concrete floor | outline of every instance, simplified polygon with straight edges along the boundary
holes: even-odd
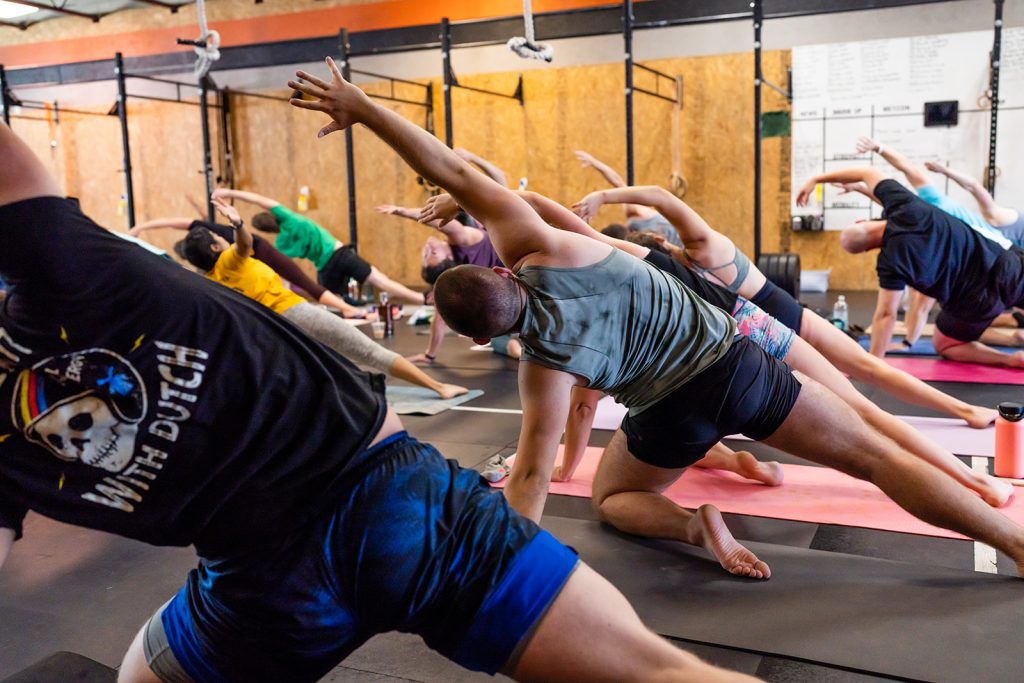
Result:
[[[195,560],[188,549],[160,549],[30,516],[25,539],[19,542],[0,578],[0,680],[56,650],[72,650],[115,667],[123,650],[145,618],[179,587],[184,574]],[[970,542],[861,529],[727,515],[739,538],[800,550],[842,554],[927,568],[945,568],[967,572],[973,570],[973,546]],[[495,680],[463,670],[428,649],[415,635],[387,634],[374,638],[335,669],[324,681],[340,682],[419,681],[424,683]],[[449,411],[433,417],[404,416],[403,421],[413,436],[436,445],[445,455],[468,467],[479,467],[495,454],[513,452],[519,435],[519,415]],[[885,666],[843,667],[779,656],[768,646],[751,651],[683,638],[673,642],[713,662],[773,681],[819,681],[827,683],[898,680]],[[441,379],[483,389],[486,393],[470,405],[487,408],[519,408],[514,362],[485,352],[470,352],[468,340],[453,338],[446,340],[438,366],[430,371]],[[586,500],[554,496],[548,503],[547,521],[594,520]],[[968,399],[993,400],[1012,392],[1020,395],[1020,387],[948,384],[941,388]],[[409,328],[402,322],[395,337],[384,343],[404,355],[419,352],[426,346],[425,328]],[[851,322],[867,326],[873,309],[874,293],[847,293]],[[805,304],[829,310],[836,294],[805,296]],[[885,407],[898,414],[928,414],[885,397]],[[1024,660],[1019,651],[1004,654],[1020,663],[1020,680],[1024,680]],[[778,456],[765,446],[744,444],[759,455]],[[1007,558],[1000,558],[999,574],[1014,575]],[[595,431],[592,446],[606,443],[610,433]],[[928,647],[908,633],[908,649]],[[867,386],[864,393],[873,398],[875,391]]]

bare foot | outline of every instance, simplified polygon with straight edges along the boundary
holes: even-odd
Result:
[[[469,389],[461,386],[449,384],[441,384],[440,388],[435,391],[444,399],[448,399],[468,393]]]
[[[732,574],[757,579],[770,579],[771,571],[767,564],[759,559],[751,552],[736,541],[727,527],[719,511],[713,505],[704,505],[697,509],[693,518],[689,521],[687,530],[690,543],[703,547],[719,561],[722,567]]]
[[[783,482],[784,472],[780,464],[774,461],[764,462],[758,461],[753,454],[747,451],[737,451],[735,455],[738,468],[737,473],[746,478],[757,481],[769,486],[780,486]]]
[[[998,411],[994,409],[977,406],[970,406],[968,412],[963,415],[963,419],[967,422],[968,426],[975,429],[983,429],[988,427],[993,424],[998,415]]]
[[[1009,481],[1003,481],[988,475],[984,475],[979,483],[979,487],[977,491],[983,500],[992,507],[999,508],[1003,507],[1009,503],[1014,494],[1014,487]]]

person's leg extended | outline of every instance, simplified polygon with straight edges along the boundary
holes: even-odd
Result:
[[[681,476],[685,468],[673,469],[658,467],[642,462],[629,453],[626,435],[620,428],[604,451],[593,486],[592,503],[599,517],[624,532],[647,537],[675,540],[703,547],[717,559],[726,570],[733,574],[755,578],[769,578],[770,569],[752,553],[734,540],[717,509],[709,505],[702,506],[695,514],[680,507],[661,494]]]
[[[805,309],[802,322],[801,336],[838,369],[855,379],[881,388],[896,397],[909,403],[928,408],[965,420],[970,427],[981,428],[989,426],[996,418],[996,410],[972,405],[948,395],[868,353],[845,334],[813,312]]]
[[[675,647],[646,628],[623,595],[605,579],[581,562],[535,629],[518,659],[506,672],[518,681],[567,681],[572,680],[614,683],[632,681],[639,683],[679,682],[710,683],[740,683],[757,679],[712,666]]]
[[[423,305],[425,301],[424,294],[410,289],[404,285],[395,281],[380,271],[376,267],[372,267],[371,272],[366,281],[367,281],[376,288],[388,292],[393,298],[414,304]]]
[[[872,482],[908,512],[933,525],[955,531],[988,544],[1008,554],[1024,574],[1024,529],[990,507],[947,475],[903,450],[873,430],[841,399],[818,383],[808,380],[788,416],[779,428],[764,441],[768,444],[817,463],[832,467],[857,478]]]
[[[808,344],[801,339],[796,339],[785,360],[792,368],[809,376],[826,387],[850,405],[869,425],[890,438],[907,451],[938,468],[981,496],[989,504],[998,507],[1006,504],[1013,493],[1013,485],[998,480],[986,473],[978,472],[970,468],[948,451],[902,420],[883,410],[860,393],[849,380]]]
[[[283,316],[305,332],[309,336],[356,363],[367,366],[434,391],[446,399],[468,392],[467,388],[443,383],[433,378],[396,353],[374,342],[350,324],[327,312],[309,304],[299,304],[283,312]]]
[[[947,336],[937,328],[933,340],[936,349],[942,357],[951,360],[989,365],[1004,366],[1014,368],[1024,368],[1024,352],[1006,353],[988,346],[980,341],[963,341]],[[996,330],[986,330],[990,333]]]

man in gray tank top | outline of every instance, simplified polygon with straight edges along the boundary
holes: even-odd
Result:
[[[476,172],[428,132],[378,105],[336,73],[332,82],[297,87],[320,100],[297,104],[329,114],[333,120],[320,134],[363,123],[395,149],[414,170],[444,189],[487,228],[499,257],[512,269],[462,265],[441,275],[434,294],[438,308],[451,328],[478,341],[520,330],[524,351],[519,370],[519,386],[524,413],[516,461],[504,494],[517,511],[539,520],[570,407],[587,406],[598,391],[610,392],[628,405],[629,413],[606,451],[594,485],[594,501],[601,518],[630,533],[674,539],[704,546],[730,573],[756,578],[768,577],[770,568],[732,538],[716,509],[705,505],[695,515],[657,495],[724,435],[737,432],[876,484],[905,509],[931,523],[988,543],[1009,554],[1024,572],[1024,530],[940,471],[914,457],[868,427],[845,402],[819,384],[802,377],[799,383],[788,368],[743,337],[734,339],[734,324],[727,314],[703,302],[675,278],[605,244],[548,226],[521,197]]]

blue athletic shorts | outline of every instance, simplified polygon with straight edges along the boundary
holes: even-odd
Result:
[[[475,472],[443,459],[433,447],[419,443],[402,431],[361,454],[363,473],[329,511],[304,534],[278,551],[220,560],[202,560],[179,593],[153,618],[146,630],[146,657],[163,680],[180,680],[181,673],[196,681],[316,681],[374,634],[395,630],[417,633],[433,648],[464,667],[493,674],[510,664],[577,565],[577,555],[516,512]]]

